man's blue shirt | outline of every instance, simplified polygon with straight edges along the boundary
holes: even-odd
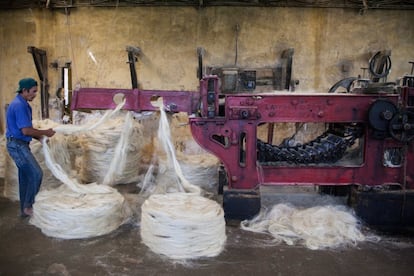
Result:
[[[22,132],[22,128],[32,127],[32,108],[24,98],[19,94],[13,99],[13,100],[10,104],[7,109],[6,118],[6,137],[11,137],[22,140],[28,142],[32,140],[32,136],[25,136]]]

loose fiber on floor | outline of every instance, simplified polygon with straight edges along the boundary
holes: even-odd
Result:
[[[369,238],[362,233],[360,224],[357,218],[348,210],[344,206],[338,205],[317,206],[308,208],[300,209],[288,204],[277,204],[269,211],[263,211],[251,220],[246,220],[241,222],[241,228],[248,231],[271,234],[276,243],[284,242],[289,245],[301,244],[312,250],[331,248],[336,248],[344,246],[354,246],[359,242],[365,241],[373,237]]]

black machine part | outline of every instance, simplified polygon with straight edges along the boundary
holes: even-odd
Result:
[[[375,55],[373,55],[369,61],[369,70],[373,77],[372,80],[374,82],[379,82],[380,79],[383,78],[387,77],[391,69],[392,65],[390,55],[391,57],[391,50],[386,50],[382,51],[378,51]]]
[[[373,129],[373,134],[375,138],[379,139],[383,139],[390,136],[394,139],[401,142],[406,143],[412,141],[414,138],[414,112],[407,110],[399,110],[395,104],[387,100],[379,99],[372,104],[369,110],[368,118],[369,124]]]
[[[412,141],[414,138],[414,112],[408,111],[404,110],[406,111],[401,111],[394,115],[389,124],[389,131],[391,135],[395,140],[406,143]]]
[[[312,141],[302,145],[292,146],[279,146],[266,143],[258,139],[257,141],[258,161],[263,164],[271,164],[277,162],[286,162],[292,164],[308,164],[329,163],[333,163],[341,159],[349,147],[353,145],[357,138],[361,137],[362,133],[362,128],[358,125],[333,125],[330,129]]]
[[[375,130],[382,132],[386,132],[389,128],[389,124],[391,120],[398,111],[397,106],[393,103],[387,100],[379,99],[373,103],[369,109],[368,118],[370,126]]]
[[[348,77],[350,78],[346,78],[339,81],[330,88],[328,92],[330,93],[334,93],[340,87],[342,87],[346,89],[347,93],[349,93],[351,89],[353,82],[359,79],[355,77]]]
[[[379,81],[383,78],[385,79],[388,75],[391,69],[392,65],[390,55],[391,57],[391,50],[383,50],[375,53],[369,60],[368,68],[360,68],[364,70],[369,68],[370,75],[371,75],[370,79],[366,79],[359,77],[349,77],[341,80],[336,83],[329,89],[329,93],[334,93],[340,87],[345,88],[348,94],[352,89],[352,87],[356,81],[363,84],[361,88],[363,88],[361,92],[364,93],[377,93],[381,92],[390,93],[394,93],[394,89],[395,83],[391,82],[386,82],[380,83]]]

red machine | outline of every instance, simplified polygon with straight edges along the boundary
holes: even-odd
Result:
[[[354,89],[349,93],[318,93],[310,94],[288,93],[250,93],[220,94],[220,79],[212,74],[200,79],[200,88],[198,92],[182,91],[165,91],[130,89],[114,89],[82,88],[74,92],[72,100],[72,109],[107,109],[115,107],[114,96],[121,93],[127,100],[124,109],[136,111],[157,110],[150,103],[153,97],[162,97],[166,109],[171,112],[186,112],[195,116],[190,116],[189,122],[194,139],[205,149],[219,158],[223,165],[221,186],[225,186],[223,197],[223,206],[227,218],[245,219],[253,216],[260,210],[260,196],[258,188],[262,185],[315,185],[337,189],[345,188],[352,193],[354,200],[353,205],[359,214],[370,224],[393,224],[414,226],[414,109],[414,76],[405,76],[398,85],[387,85]],[[327,130],[314,140],[298,145],[276,145],[272,143],[273,132],[277,130],[277,123],[310,123],[324,123]],[[268,134],[266,139],[258,139],[258,128],[268,126]],[[366,206],[374,207],[367,212]]]

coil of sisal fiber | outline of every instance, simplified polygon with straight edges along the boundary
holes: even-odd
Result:
[[[158,105],[161,113],[158,134],[158,138],[167,156],[167,162],[164,162],[167,167],[166,172],[170,172],[174,171],[175,175],[171,175],[167,181],[173,183],[179,192],[160,194],[153,194],[145,201],[141,207],[141,217],[140,230],[142,242],[148,246],[154,252],[176,260],[191,259],[203,257],[211,257],[220,254],[224,247],[226,239],[224,213],[222,208],[217,202],[200,196],[202,191],[201,188],[190,183],[184,176],[179,163],[175,155],[175,150],[172,144],[171,139],[169,125],[162,103]]]
[[[95,237],[110,233],[118,228],[121,224],[125,223],[129,215],[130,215],[124,197],[115,190],[110,193],[101,193],[101,188],[106,186],[91,184],[89,190],[95,190],[96,193],[90,193],[80,194],[63,185],[54,190],[44,190],[38,193],[36,200],[33,206],[34,214],[30,221],[30,223],[41,229],[44,234],[48,236],[64,239],[77,239]]]
[[[141,237],[143,242],[155,253],[165,255],[173,259],[190,259],[202,257],[212,257],[220,254],[226,241],[224,216],[221,206],[216,202],[197,195],[186,193],[171,193],[167,194],[156,194],[149,197],[142,205],[141,226]]]
[[[42,230],[43,233],[49,236],[66,239],[87,238],[106,234],[111,232],[127,221],[131,214],[124,197],[111,187],[94,183],[86,185],[79,184],[76,179],[70,178],[59,165],[55,163],[49,151],[46,139],[43,139],[42,143],[45,160],[46,165],[56,178],[65,184],[56,189],[40,191],[36,196],[36,200],[33,206],[34,213],[29,222]]]
[[[55,189],[41,191],[37,194],[33,207],[34,213],[29,222],[42,230],[43,233],[49,236],[66,239],[88,238],[103,235],[111,232],[116,229],[122,224],[129,220],[132,214],[128,206],[124,197],[115,189],[106,185],[100,185],[93,183],[87,185],[79,184],[76,178],[70,177],[56,161],[50,151],[46,137],[41,140],[45,163],[48,168],[56,178],[64,184]],[[70,134],[93,129],[105,122],[110,116],[106,114],[105,119],[91,125],[81,126],[70,126],[68,125],[58,126],[54,128],[56,132]],[[108,114],[112,115],[120,109],[121,105],[118,105],[116,110]]]

